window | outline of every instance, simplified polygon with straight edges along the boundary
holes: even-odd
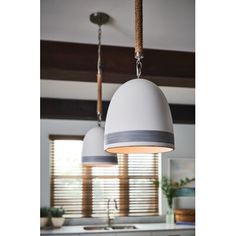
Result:
[[[158,215],[159,210],[158,205],[158,190],[156,186],[152,184],[152,180],[158,177],[158,155],[148,154],[130,154],[128,158],[126,155],[118,155],[119,166],[110,167],[82,167],[81,162],[81,154],[83,142],[81,137],[50,135],[50,157],[51,197],[51,207],[58,207],[63,206],[66,211],[66,217],[102,217],[106,215],[106,203],[109,198],[116,198],[119,207],[118,216],[127,216]]]

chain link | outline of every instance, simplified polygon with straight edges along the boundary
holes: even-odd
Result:
[[[100,128],[101,126],[102,118],[102,114],[100,113],[98,113],[97,116],[97,123]]]
[[[102,35],[101,25],[99,25],[98,30],[98,54],[97,69],[98,73],[101,73],[101,33]]]
[[[136,72],[137,78],[140,78],[141,74],[142,68],[141,58],[137,58],[136,63]]]
[[[97,25],[99,26],[98,29],[98,53],[97,68],[97,73],[100,74],[101,74],[101,33],[102,35],[101,25]],[[97,115],[97,122],[99,127],[101,126],[102,118],[102,113],[98,112]]]

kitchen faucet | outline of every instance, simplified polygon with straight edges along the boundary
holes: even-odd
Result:
[[[113,220],[110,215],[110,203],[112,200],[115,204],[115,209],[118,210],[117,202],[116,199],[108,199],[107,204],[107,221],[108,227],[110,227],[112,223]]]

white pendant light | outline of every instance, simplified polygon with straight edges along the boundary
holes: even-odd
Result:
[[[104,150],[104,128],[99,126],[91,129],[86,133],[83,144],[82,159],[82,161],[83,165],[92,166],[107,166],[116,165],[117,163],[117,157],[116,155],[112,155]]]
[[[142,52],[142,0],[135,0],[135,27],[136,43],[135,50],[137,62],[136,61],[137,78],[129,81],[124,84],[117,90],[113,96],[108,109],[105,128],[105,137],[104,146],[105,150],[111,153],[121,153],[125,154],[134,153],[157,153],[168,152],[174,150],[174,137],[172,117],[168,103],[164,95],[157,85],[145,79],[140,78],[142,66],[141,61],[143,57]]]
[[[95,13],[90,15],[90,20],[99,26],[98,33],[98,57],[97,70],[98,68],[97,75],[98,94],[97,103],[97,108],[98,126],[91,129],[87,132],[84,138],[82,152],[82,164],[85,166],[110,166],[115,165],[118,163],[116,155],[104,151],[104,129],[101,125],[102,115],[102,83],[101,60],[101,25],[106,23],[109,19],[108,15],[104,13]]]

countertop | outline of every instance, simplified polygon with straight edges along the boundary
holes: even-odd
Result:
[[[157,231],[176,230],[194,230],[196,226],[192,225],[180,225],[161,223],[135,223],[133,224],[121,224],[124,225],[133,225],[137,227],[137,229],[129,229],[109,230],[85,230],[83,229],[84,225],[82,226],[64,226],[60,228],[56,229],[41,229],[41,235],[54,234],[73,234],[84,233],[82,234],[89,233],[102,233],[127,232],[133,232],[138,231],[136,232],[145,231]],[[120,224],[115,224],[118,225]],[[100,225],[95,225],[98,226]]]

